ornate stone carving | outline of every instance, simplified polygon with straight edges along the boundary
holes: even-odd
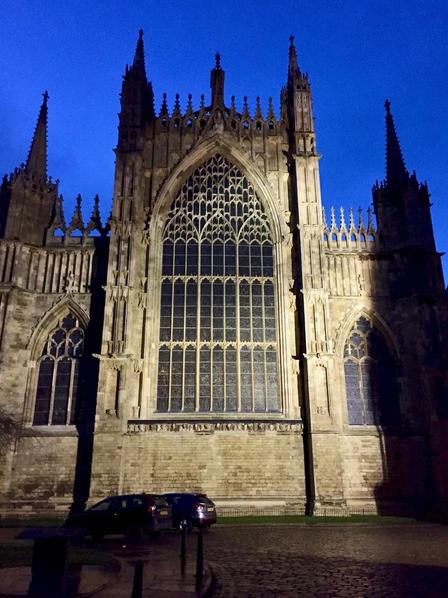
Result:
[[[280,434],[301,434],[303,429],[302,421],[283,421],[285,422],[261,421],[244,422],[238,421],[205,422],[191,421],[177,421],[169,422],[165,421],[157,422],[156,420],[148,421],[128,421],[128,433],[163,432],[186,432],[200,434],[212,434],[216,432],[243,432],[263,434],[267,432],[272,432]]]

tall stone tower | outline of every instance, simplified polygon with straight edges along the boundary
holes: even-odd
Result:
[[[428,188],[407,172],[389,106],[386,102],[386,179],[373,188],[374,213],[340,213],[338,223],[332,207],[328,221],[322,205],[310,81],[299,65],[293,37],[290,41],[288,67],[278,116],[270,103],[226,100],[224,71],[219,53],[210,74],[210,93],[195,105],[190,94],[185,103],[177,93],[171,108],[165,93],[159,110],[155,110],[153,87],[147,76],[141,30],[131,67],[126,67],[122,87],[112,213],[106,228],[100,223],[97,197],[89,223],[84,226],[80,196],[68,227],[65,223],[61,199],[46,173],[46,134],[47,100],[45,96],[28,162],[2,183],[0,258],[0,370],[7,381],[5,406],[23,422],[23,432],[4,455],[1,510],[17,510],[29,503],[43,511],[128,492],[204,491],[214,498],[222,512],[300,513],[411,512],[446,503],[447,344],[443,334],[448,322],[446,292],[432,231]]]

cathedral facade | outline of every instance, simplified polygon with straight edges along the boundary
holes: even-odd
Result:
[[[224,100],[224,74],[218,54],[210,77],[211,97],[194,109],[190,95],[184,111],[178,95],[170,111],[165,97],[156,115],[152,87],[146,73],[141,31],[134,58],[123,79],[112,213],[106,225],[101,223],[97,197],[88,223],[83,220],[80,196],[70,222],[66,222],[57,183],[47,175],[47,94],[43,101],[27,162],[3,179],[0,196],[0,415],[7,430],[0,449],[0,513],[67,511],[112,494],[133,492],[204,491],[215,500],[222,512],[299,513],[412,512],[444,504],[448,490],[445,471],[447,419],[447,304],[440,259],[434,244],[428,188],[406,170],[388,101],[386,105],[386,177],[373,187],[374,214],[324,212],[320,194],[319,164],[309,79],[299,68],[293,38],[290,43],[288,73],[277,116],[271,102],[263,114],[259,99],[252,113],[245,98],[242,110]]]

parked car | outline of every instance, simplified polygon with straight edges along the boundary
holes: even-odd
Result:
[[[134,494],[108,497],[83,512],[70,515],[66,520],[63,526],[73,528],[85,528],[86,532],[96,540],[102,539],[107,534],[124,534],[133,539],[138,539],[142,532],[149,534],[154,533],[171,528],[171,508],[163,496],[152,494]]]
[[[192,527],[200,527],[207,528],[216,522],[217,518],[215,505],[211,499],[205,494],[197,493],[167,493],[163,495],[171,507],[173,527],[180,529],[185,525],[190,531]]]

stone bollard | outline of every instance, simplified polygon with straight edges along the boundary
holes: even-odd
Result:
[[[181,568],[181,575],[183,576],[185,575],[186,563],[186,544],[187,528],[184,524],[181,528],[181,550],[180,554]]]
[[[196,564],[196,587],[198,590],[202,583],[203,579],[203,567],[204,569],[203,560],[203,532],[201,522],[198,529],[197,551]]]
[[[143,586],[143,560],[137,560],[135,564],[135,569],[134,573],[132,593],[131,598],[142,598]]]

